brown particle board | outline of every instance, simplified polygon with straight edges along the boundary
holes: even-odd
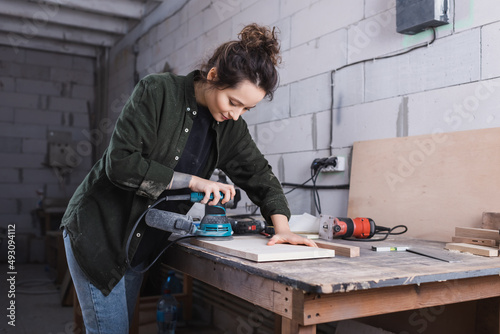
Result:
[[[481,226],[482,213],[496,211],[500,202],[500,174],[497,169],[500,164],[500,127],[485,129],[442,133],[354,142],[353,149],[348,210],[348,217],[368,217],[373,219],[377,225],[389,227],[404,224],[408,226],[407,237],[447,242],[454,233],[455,226],[474,227]]]

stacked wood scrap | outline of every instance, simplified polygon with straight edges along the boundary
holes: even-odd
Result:
[[[499,256],[500,234],[500,213],[484,212],[482,218],[482,223],[481,228],[459,227],[455,227],[455,236],[452,237],[452,243],[447,243],[445,248],[451,250],[456,250],[484,256]]]

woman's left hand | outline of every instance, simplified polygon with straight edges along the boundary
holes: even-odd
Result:
[[[318,247],[315,242],[310,239],[300,236],[290,231],[291,232],[287,232],[275,234],[267,244],[268,245],[272,245],[286,243],[297,245],[301,244],[312,247]]]
[[[315,242],[307,238],[305,238],[296,234],[291,231],[289,226],[287,217],[283,215],[278,214],[270,216],[274,226],[275,234],[267,244],[268,245],[272,245],[286,243],[297,245],[301,244],[306,245],[312,247],[318,247]]]

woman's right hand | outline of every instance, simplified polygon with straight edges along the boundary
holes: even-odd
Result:
[[[201,178],[196,176],[192,176],[189,184],[189,188],[194,192],[201,192],[205,194],[205,196],[201,202],[202,204],[215,205],[219,202],[221,197],[219,193],[222,193],[224,197],[221,202],[223,204],[227,203],[230,200],[235,196],[235,189],[233,185],[222,183]],[[211,193],[213,196],[213,200],[209,201]]]

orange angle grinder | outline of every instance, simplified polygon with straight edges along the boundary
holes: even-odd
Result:
[[[376,231],[376,226],[373,220],[369,218],[354,218],[356,219],[335,217],[333,223],[332,234],[333,232],[333,237],[337,237],[350,238],[348,237],[362,238],[364,239],[373,237]]]
[[[377,239],[373,241],[384,240],[389,235],[403,234],[407,231],[407,227],[403,225],[399,225],[392,228],[377,226],[373,220],[369,218],[360,217],[352,219],[348,218],[334,217],[326,215],[320,215],[320,222],[319,237],[324,240],[331,240],[337,238],[371,239],[377,233],[385,232],[385,235],[383,239]],[[393,230],[397,228],[403,228],[403,232],[394,233]]]

